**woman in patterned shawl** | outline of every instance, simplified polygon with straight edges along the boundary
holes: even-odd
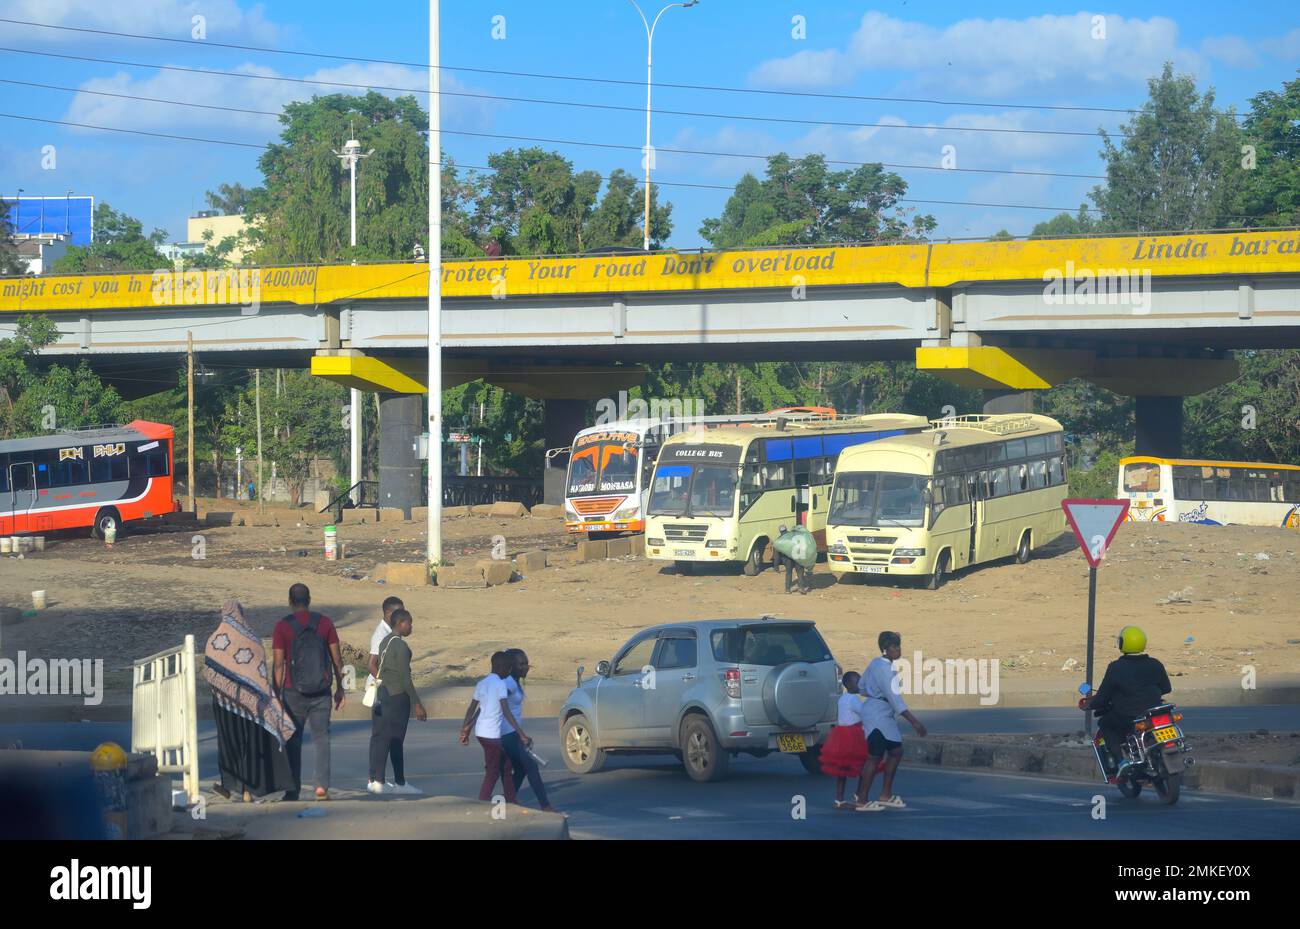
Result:
[[[265,651],[260,638],[247,624],[240,604],[232,599],[221,608],[221,624],[207,641],[204,658],[204,674],[213,696],[218,742],[220,782],[213,785],[214,791],[225,798],[238,791],[246,802],[255,797],[289,789],[292,780],[284,747],[286,741],[295,731],[295,726],[272,689]]]

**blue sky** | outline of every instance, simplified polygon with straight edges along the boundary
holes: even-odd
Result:
[[[1146,81],[1167,59],[1217,92],[1219,105],[1245,109],[1251,95],[1295,78],[1300,64],[1300,20],[1293,3],[1214,4],[1154,2],[1097,10],[1061,3],[973,5],[899,0],[874,5],[844,0],[702,0],[698,6],[664,13],[655,35],[655,81],[751,89],[957,101],[947,105],[655,88],[653,138],[656,147],[758,155],[820,151],[837,160],[898,163],[912,198],[1009,206],[908,205],[937,216],[943,237],[984,236],[1003,228],[1022,234],[1054,212],[1008,205],[1077,208],[1095,179],[938,171],[950,145],[957,167],[1093,175],[1101,173],[1095,129],[1119,127],[1123,114],[1022,109],[1015,106],[1132,107],[1146,99]],[[552,144],[579,168],[640,174],[644,126],[645,31],[629,0],[443,0],[443,65],[625,80],[619,85],[444,71],[444,90],[630,107],[617,111],[445,96],[443,129],[633,146],[637,151]],[[223,182],[259,183],[256,148],[154,139],[0,118],[0,192],[33,195],[91,194],[183,240],[186,216],[204,206],[203,193]],[[1,18],[189,39],[194,15],[204,16],[209,41],[421,63],[427,61],[427,4],[418,0],[368,4],[289,0],[258,6],[235,0],[0,1]],[[292,100],[341,88],[140,68],[0,51],[0,78],[70,87],[72,93],[0,82],[0,112],[256,145],[277,136],[275,118],[94,96],[88,90],[272,111]],[[0,22],[0,47],[262,75],[421,89],[427,83],[422,67],[320,59],[69,32]],[[667,182],[730,187],[747,169],[762,174],[762,159],[659,152],[654,174],[674,208],[672,246],[698,247],[700,220],[721,213],[727,189],[669,186]],[[443,147],[460,163],[483,165],[488,153],[528,142],[446,134]],[[42,167],[44,147],[54,146],[54,168]],[[493,38],[495,16],[504,17],[505,38]],[[1041,132],[962,132],[960,127]],[[651,17],[664,5],[652,0],[641,5]],[[741,116],[808,121],[780,124]],[[672,116],[661,109],[716,115]]]

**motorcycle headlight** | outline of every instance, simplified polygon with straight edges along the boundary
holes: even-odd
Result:
[[[893,552],[893,556],[898,557],[923,557],[926,552],[926,548],[896,548]]]

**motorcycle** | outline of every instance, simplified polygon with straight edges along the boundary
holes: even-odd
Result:
[[[1167,805],[1176,804],[1179,798],[1185,769],[1195,764],[1181,726],[1183,716],[1172,703],[1166,703],[1151,708],[1133,721],[1133,726],[1119,752],[1127,763],[1117,773],[1100,729],[1094,735],[1093,748],[1101,773],[1107,783],[1113,783],[1126,799],[1137,798],[1145,784],[1150,783],[1160,800]],[[1079,709],[1086,710],[1093,694],[1084,686],[1079,689],[1084,695],[1079,702]]]

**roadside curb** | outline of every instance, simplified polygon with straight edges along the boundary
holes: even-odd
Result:
[[[1100,788],[1108,786],[1099,781],[1095,758],[1086,750],[1023,747],[1001,743],[926,738],[908,740],[905,757],[910,761],[932,766],[951,768],[985,769],[1007,773],[1035,775],[1090,781]],[[1244,764],[1212,761],[1198,763],[1186,771],[1183,785],[1189,789],[1291,801],[1300,800],[1300,770],[1285,766]]]

